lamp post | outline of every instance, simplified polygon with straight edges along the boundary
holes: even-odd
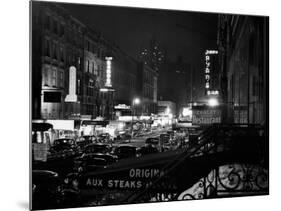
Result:
[[[139,104],[140,103],[140,99],[138,98],[134,98],[132,104],[132,113],[131,128],[131,135],[133,138],[133,124],[134,112],[135,114],[134,110],[134,106]]]

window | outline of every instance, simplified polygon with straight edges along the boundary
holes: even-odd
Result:
[[[56,59],[57,59],[58,55],[57,54],[57,45],[55,42],[53,45],[53,58]]]
[[[45,54],[44,52],[45,56],[51,57],[50,56],[50,40],[46,39],[48,40],[45,40]]]
[[[95,64],[96,63],[92,62],[92,73],[95,75],[97,75],[97,69],[95,68]]]
[[[87,41],[87,50],[90,51],[90,43],[91,42]]]
[[[46,15],[45,24],[45,28],[49,30],[50,30],[51,26],[51,22],[50,17],[49,15]]]
[[[59,83],[61,88],[65,87],[63,86],[64,82],[63,77],[63,71],[59,71]]]
[[[52,71],[52,86],[56,86],[56,71],[54,68]]]
[[[60,36],[64,36],[64,25],[62,23],[60,26]]]
[[[49,77],[48,72],[48,68],[45,67],[44,70],[44,86],[48,86],[49,85],[48,78]]]
[[[77,88],[76,92],[79,96],[81,94],[80,89],[81,91],[81,81],[79,78],[77,81]]]
[[[89,68],[90,63],[88,59],[87,61],[87,67],[86,72],[89,72],[90,66]]]
[[[63,63],[64,61],[64,52],[63,47],[60,47],[60,59]]]
[[[56,33],[57,35],[58,31],[58,22],[55,20],[53,20],[53,27],[54,33]]]

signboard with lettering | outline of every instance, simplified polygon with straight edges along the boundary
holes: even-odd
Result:
[[[201,107],[197,106],[192,108],[192,124],[195,125],[208,125],[216,123],[221,123],[221,111],[219,107],[213,108],[205,106]]]
[[[152,168],[134,168],[128,169],[124,171],[119,171],[117,175],[115,171],[115,173],[111,173],[100,175],[89,175],[84,177],[81,181],[81,188],[84,189],[100,188],[103,189],[143,189],[150,185],[151,181],[154,179],[159,177],[164,174],[159,168],[155,168],[151,167]]]
[[[120,161],[105,169],[98,171],[91,172],[80,175],[78,183],[81,194],[92,194],[96,192],[105,192],[111,190],[124,190],[133,191],[142,190],[148,188],[156,191],[171,190],[175,190],[183,188],[179,185],[182,181],[176,175],[172,174],[168,174],[167,169],[167,164],[179,157],[180,154],[185,155],[185,149],[180,149],[172,151],[166,152],[159,154],[153,154],[142,157],[138,159],[132,159],[124,160]],[[180,171],[184,178],[184,171],[177,168],[176,173],[178,175]],[[155,185],[155,181],[159,181],[157,180],[161,181]],[[178,166],[182,168],[182,165]]]

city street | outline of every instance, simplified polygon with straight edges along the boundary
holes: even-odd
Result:
[[[31,91],[31,147],[32,173],[31,190],[32,209],[48,209],[186,200],[269,194],[269,173],[268,70],[268,34],[269,20],[267,16],[258,16],[120,7],[33,1],[30,3],[32,36],[31,74],[32,78]]]

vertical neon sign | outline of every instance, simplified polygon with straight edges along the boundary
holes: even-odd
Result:
[[[111,81],[111,65],[112,57],[105,57],[106,63],[106,81],[105,85],[106,87],[110,87],[112,86]]]

